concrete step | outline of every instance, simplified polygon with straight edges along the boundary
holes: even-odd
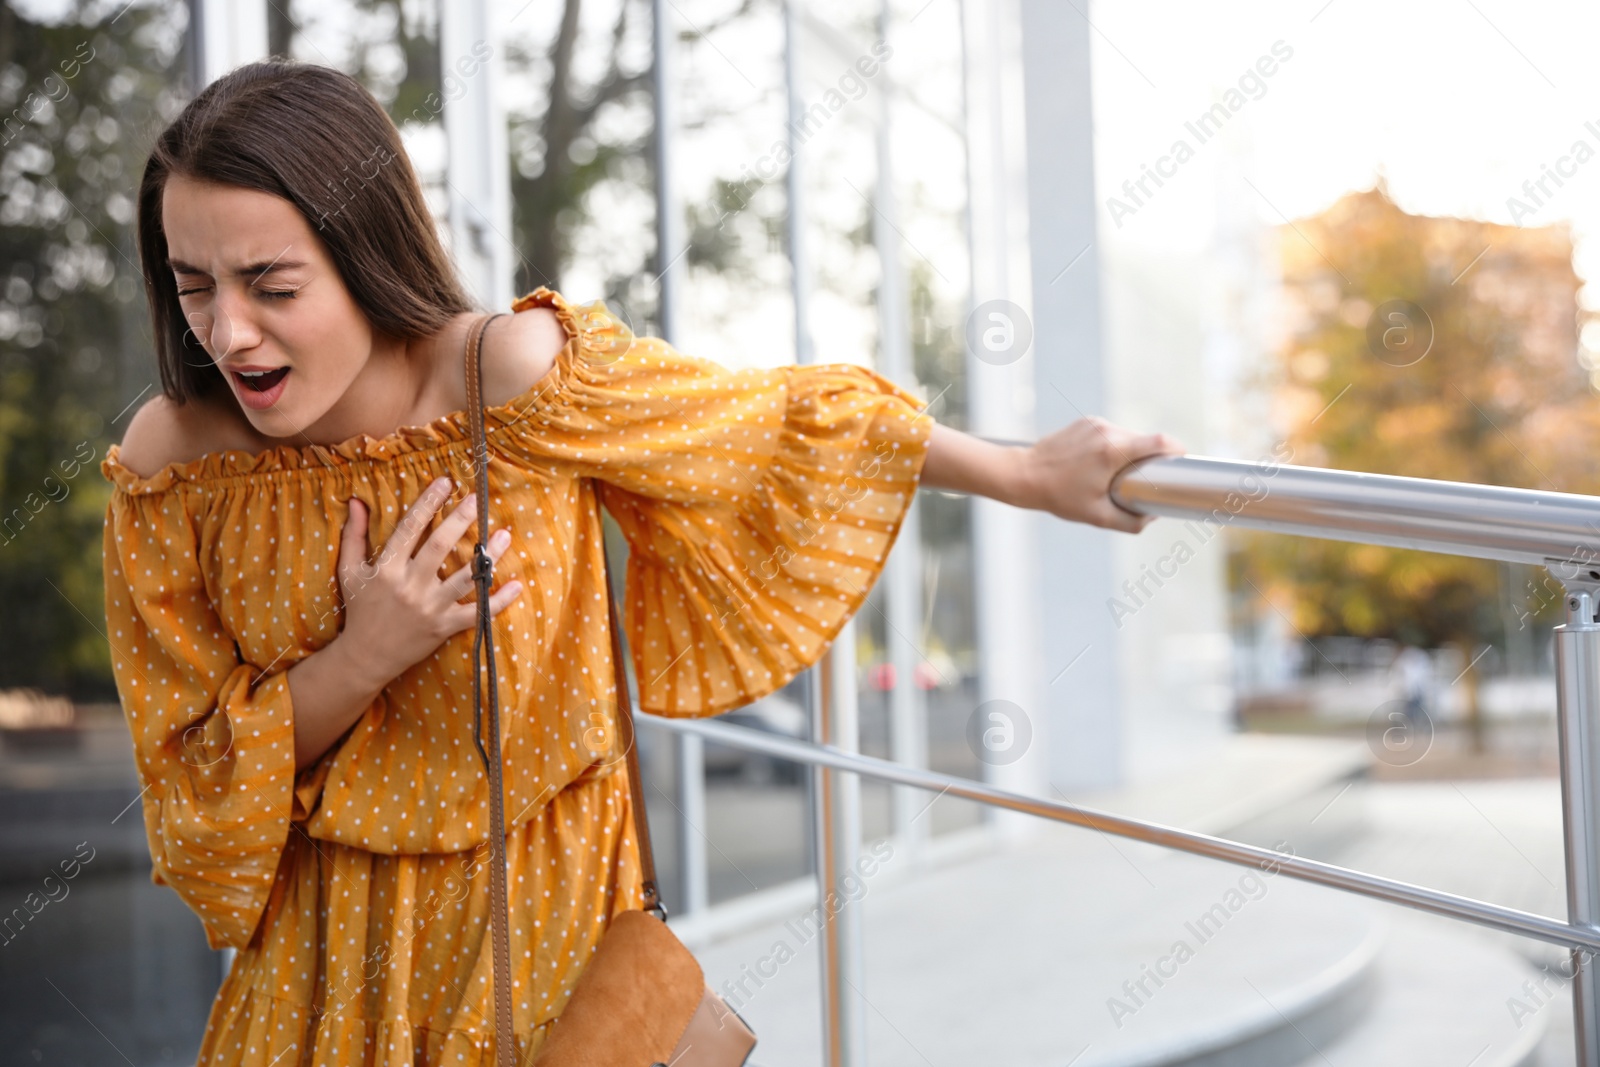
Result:
[[[963,1062],[1063,1065],[1174,1063],[1243,1051],[1255,1062],[1281,1064],[1298,1055],[1293,1028],[1328,1041],[1360,1011],[1382,932],[1361,903],[1328,891],[1079,829],[1040,822],[1034,839],[1009,844],[977,828],[969,835],[980,847],[897,854],[880,842],[871,874],[863,878],[864,999],[870,1063]],[[1291,809],[1308,820],[1364,771],[1371,758],[1363,745],[1337,741],[1244,735],[1203,755],[1187,768],[1113,791],[1074,795],[1074,801],[1206,832],[1223,834]],[[707,974],[762,1036],[751,1067],[819,1062],[821,1036],[815,921],[794,917],[815,898],[770,892],[766,908],[743,908],[738,922],[705,922],[725,915],[675,918],[674,926],[703,961]],[[1145,967],[1175,972],[1158,987]]]
[[[1436,1063],[1475,1067],[1531,1067],[1547,1030],[1568,1025],[1564,989],[1528,992],[1537,973],[1525,959],[1473,929],[1302,883],[1182,856],[1060,857],[1067,869],[1053,869],[1041,841],[1022,853],[994,853],[982,861],[875,888],[868,878],[862,899],[865,949],[863,990],[868,1062],[878,1067],[981,1062],[1020,1067],[1400,1067]],[[814,1064],[821,1056],[816,924],[801,918],[697,950],[708,975],[761,1036],[751,1067]]]
[[[1298,1067],[1414,1067],[1419,1064],[1454,1064],[1463,1067],[1529,1067],[1540,1062],[1539,1046],[1552,1026],[1571,1026],[1566,989],[1547,984],[1543,991],[1525,984],[1535,977],[1535,970],[1509,949],[1447,920],[1407,915],[1391,920],[1389,937],[1374,969],[1371,1004],[1358,1024],[1332,1042],[1301,1041],[1303,1058],[1291,1061]]]
[[[1298,851],[1342,865],[1554,917],[1565,917],[1563,836],[1559,783],[1553,779],[1492,780],[1391,783],[1361,782],[1340,799],[1329,816],[1343,808],[1359,813],[1367,828],[1355,844],[1321,854],[1303,848]],[[1552,1067],[1575,1063],[1570,990],[1562,977],[1567,953],[1541,942],[1405,912],[1397,912],[1455,936],[1475,938],[1519,959],[1531,969],[1533,989],[1509,991],[1489,1015],[1496,1019],[1511,1019],[1510,997],[1516,996],[1519,1017],[1532,1007],[1545,1033],[1539,1061]],[[1429,1020],[1455,1018],[1452,1002],[1435,998],[1414,1005],[1413,1020],[1420,1029],[1432,1025]],[[1449,988],[1450,974],[1427,978],[1425,988]]]
[[[876,1067],[926,1067],[930,1063],[1002,1063],[1012,1067],[1139,1067],[1161,1064],[1286,1064],[1301,1054],[1300,1033],[1329,1044],[1364,1010],[1384,931],[1371,908],[1337,893],[1256,872],[1054,827],[1027,845],[914,877],[863,881],[864,1007],[868,1061]],[[752,1066],[818,1063],[821,1050],[816,925],[805,920],[772,925],[696,950],[710,979],[761,1035]]]

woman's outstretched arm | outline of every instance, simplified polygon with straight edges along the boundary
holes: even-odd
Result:
[[[1136,434],[1096,416],[1088,416],[1048,435],[1031,445],[1017,446],[993,443],[942,425],[934,426],[920,481],[926,487],[987,496],[1014,506],[1045,511],[1062,518],[1127,532],[1139,532],[1155,517],[1136,516],[1116,506],[1109,498],[1110,481],[1117,471],[1134,460],[1156,454],[1182,454],[1184,447],[1166,434]]]

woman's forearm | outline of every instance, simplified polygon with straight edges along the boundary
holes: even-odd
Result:
[[[339,636],[332,642],[293,665],[286,673],[292,702],[296,767],[297,771],[315,762],[369,707],[390,679],[377,680],[353,658]]]
[[[1092,415],[1076,421],[1025,446],[1001,445],[935,424],[924,461],[920,483],[926,487],[982,495],[1018,507],[1045,511],[1064,519],[1127,532],[1138,532],[1154,518],[1135,514],[1118,507],[1109,496],[1111,480],[1125,466],[1147,456],[1180,454],[1186,450],[1178,441],[1164,434],[1136,434]]]
[[[924,487],[985,496],[1019,507],[1028,507],[1027,476],[1028,447],[996,444],[937,423],[933,428],[922,470],[921,483]]]

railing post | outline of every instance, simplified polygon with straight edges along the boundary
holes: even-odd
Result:
[[[704,829],[707,825],[707,812],[702,738],[679,734],[674,744],[677,829],[676,849],[682,895],[676,906],[685,917],[702,913],[709,906],[709,883],[708,856]]]
[[[865,1067],[865,1036],[861,989],[863,984],[859,900],[851,898],[850,886],[858,883],[854,868],[859,849],[860,831],[859,776],[824,766],[813,766],[814,863],[817,874],[822,1008],[823,1064],[827,1067]],[[854,644],[854,621],[846,624],[817,667],[813,692],[812,741],[854,753],[859,751]]]
[[[1600,846],[1595,837],[1600,828],[1596,774],[1600,774],[1600,624],[1596,623],[1597,583],[1566,579],[1564,573],[1575,569],[1572,563],[1552,566],[1567,584],[1566,622],[1554,629],[1563,813],[1569,923],[1591,927],[1600,924]],[[1573,948],[1571,965],[1577,1062],[1585,1067],[1600,1067],[1600,990],[1592,951]]]
[[[679,296],[685,281],[681,252],[686,246],[685,227],[674,162],[677,132],[677,28],[674,5],[664,0],[651,0],[653,62],[652,67],[654,186],[656,205],[656,247],[654,267],[659,287],[656,334],[671,345],[683,344],[679,329]],[[701,914],[708,906],[709,897],[706,841],[704,835],[706,802],[702,743],[680,734],[673,739],[672,758],[675,774],[675,806],[676,852],[681,899],[673,903],[679,918]]]

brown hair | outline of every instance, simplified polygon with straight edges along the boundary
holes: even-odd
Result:
[[[290,201],[316,230],[357,305],[380,335],[407,340],[435,334],[460,312],[479,310],[465,291],[444,248],[393,121],[373,96],[353,77],[332,68],[275,57],[236,68],[206,87],[157,138],[144,168],[139,192],[137,237],[163,392],[177,403],[227,390],[227,383],[190,329],[179,303],[162,221],[162,195],[169,174],[265,192]]]

